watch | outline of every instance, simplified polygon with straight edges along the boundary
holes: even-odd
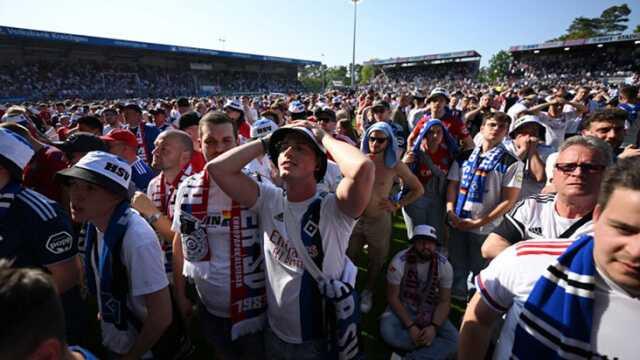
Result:
[[[161,211],[156,213],[146,218],[147,222],[151,225],[153,226],[155,222],[159,221],[158,220],[162,215]]]

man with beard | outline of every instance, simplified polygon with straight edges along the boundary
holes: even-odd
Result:
[[[445,359],[456,351],[458,335],[456,329],[447,318],[450,310],[451,300],[451,289],[453,278],[453,269],[446,257],[436,252],[437,245],[441,245],[437,237],[435,228],[428,225],[419,225],[414,228],[410,247],[397,253],[390,264],[387,273],[387,298],[389,306],[380,318],[380,333],[384,341],[396,348],[408,352],[407,358],[415,359]]]

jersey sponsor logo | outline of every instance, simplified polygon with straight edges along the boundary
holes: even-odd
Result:
[[[57,255],[62,254],[71,250],[73,246],[73,239],[71,235],[66,231],[62,231],[54,234],[49,237],[45,244],[45,248],[50,252]]]
[[[182,245],[185,260],[192,262],[196,262],[205,258],[208,253],[208,243],[206,233],[202,225],[198,220],[198,219],[189,214],[183,213],[180,217]]]
[[[301,260],[298,256],[296,249],[292,246],[290,246],[289,242],[276,230],[274,230],[269,238],[269,239],[273,246],[272,251],[273,257],[278,261],[288,266],[293,267],[299,269],[303,268],[303,264]]]

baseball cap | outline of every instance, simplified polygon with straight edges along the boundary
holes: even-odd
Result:
[[[252,125],[250,131],[250,138],[257,138],[265,136],[274,132],[278,127],[275,122],[267,118],[263,117],[255,121]]]
[[[102,140],[94,134],[86,132],[77,132],[70,135],[65,141],[61,142],[56,142],[53,144],[62,151],[67,154],[78,152],[103,151],[106,151],[106,146]]]
[[[135,111],[141,114],[142,114],[142,110],[140,106],[136,103],[131,102],[124,105],[123,109],[130,109]]]
[[[372,109],[384,108],[385,110],[389,110],[390,108],[390,107],[389,103],[383,100],[377,100],[377,101],[373,103]]]
[[[4,157],[20,169],[23,170],[35,153],[29,141],[15,132],[5,128],[0,128],[0,156]]]
[[[305,107],[303,103],[297,100],[291,102],[288,108],[288,111],[291,113],[299,114],[304,112],[305,111]]]
[[[526,115],[520,117],[516,119],[509,133],[510,138],[514,138],[516,134],[518,129],[525,125],[529,123],[534,123],[539,125],[541,129],[540,134],[540,139],[545,139],[546,127],[539,118],[538,116],[532,115]]]
[[[279,153],[279,143],[289,134],[295,133],[300,134],[307,138],[308,140],[313,146],[320,159],[320,169],[315,173],[316,181],[320,182],[324,177],[327,166],[327,162],[326,149],[319,143],[318,143],[316,138],[312,131],[305,127],[295,126],[293,127],[286,127],[280,128],[273,132],[270,139],[268,153],[272,162],[277,165],[277,161]]]
[[[131,166],[124,160],[112,154],[102,151],[91,151],[79,160],[76,164],[69,168],[59,171],[56,175],[56,179],[66,182],[71,178],[77,178],[101,186],[114,193],[127,197],[129,193],[129,187],[131,176]]]
[[[410,241],[414,241],[418,239],[427,239],[435,241],[440,244],[440,242],[437,236],[437,232],[435,228],[429,225],[424,224],[418,225],[414,227],[413,236]]]
[[[431,92],[427,100],[428,101],[437,96],[442,96],[447,100],[445,101],[449,101],[449,94],[447,90],[446,89],[439,87],[435,87]]]
[[[241,103],[237,100],[233,99],[234,100],[228,100],[225,104],[223,108],[225,109],[228,108],[238,111],[243,112],[244,114],[244,109]]]
[[[178,121],[178,127],[180,130],[184,130],[192,126],[197,126],[199,123],[201,117],[200,116],[197,112],[193,111],[191,111],[181,116]]]
[[[117,141],[124,142],[127,146],[135,148],[139,147],[138,146],[138,142],[135,134],[130,131],[126,129],[112,129],[109,133],[99,138],[107,142],[112,141]]]

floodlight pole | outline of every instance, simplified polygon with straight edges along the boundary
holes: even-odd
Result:
[[[351,74],[351,85],[352,89],[356,89],[355,80],[355,60],[356,38],[356,29],[357,9],[357,5],[360,0],[350,0],[353,2],[354,6],[354,11],[353,32],[353,48],[352,53]]]

